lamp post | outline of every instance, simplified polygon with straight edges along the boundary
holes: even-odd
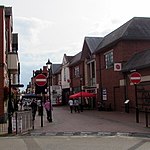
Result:
[[[48,62],[46,63],[48,70],[49,75],[48,76],[48,81],[49,91],[49,95],[50,109],[50,118],[49,122],[52,122],[52,110],[51,97],[51,92],[50,88],[52,83],[51,81],[52,71],[52,64],[48,58]]]

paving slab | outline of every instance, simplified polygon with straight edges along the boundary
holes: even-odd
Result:
[[[69,106],[60,106],[58,107],[54,107],[53,110],[53,121],[54,122],[50,123],[46,120],[46,115],[44,112],[43,121],[43,127],[41,127],[41,118],[40,116],[36,116],[34,131],[33,129],[30,133],[32,135],[76,135],[78,132],[78,135],[86,135],[90,134],[103,135],[109,134],[108,135],[112,134],[116,134],[133,135],[131,136],[137,135],[142,136],[144,135],[149,136],[150,134],[150,127],[146,127],[144,114],[140,114],[140,122],[136,124],[136,117],[134,112],[130,113],[122,112],[108,111],[88,110],[83,110],[85,111],[78,113],[74,113],[76,112],[70,113]]]

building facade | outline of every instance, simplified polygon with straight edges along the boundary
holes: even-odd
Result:
[[[131,60],[134,60],[135,55],[140,56],[135,60],[141,60],[140,53],[143,52],[143,55],[149,56],[148,52],[150,48],[150,18],[136,17],[130,20],[118,28],[107,35],[103,37],[85,37],[83,45],[82,51],[78,53],[74,56],[68,56],[64,53],[62,65],[60,69],[60,72],[55,74],[54,84],[58,83],[61,87],[62,93],[62,103],[67,104],[70,95],[77,92],[81,91],[85,91],[97,94],[96,95],[96,99],[92,102],[90,101],[92,107],[97,109],[101,104],[106,110],[125,111],[125,101],[129,100],[131,110],[135,110],[136,106],[135,87],[131,84],[130,79],[130,75],[134,70],[138,71],[142,74],[142,78],[141,82],[149,82],[150,78],[149,69],[149,65],[146,65],[147,68],[144,67],[139,69],[135,64],[134,66]],[[140,61],[139,66],[145,62],[144,58]],[[144,53],[145,49],[147,51]]]
[[[20,66],[18,54],[18,35],[17,33],[13,33],[13,22],[12,7],[10,7],[0,6],[0,78],[1,76],[0,81],[0,121],[3,122],[4,120],[5,115],[7,112],[8,93],[11,92],[12,95],[15,95],[17,93],[16,90],[16,84],[17,86],[20,81],[19,78],[20,70]],[[11,99],[13,104],[15,103],[16,98],[12,97],[14,98]]]
[[[120,70],[116,71],[115,68],[115,64],[118,64],[118,68],[119,67],[123,69],[125,63],[127,63],[133,55],[137,53],[146,49],[150,48],[150,31],[149,33],[150,18],[133,18],[123,25],[114,31],[104,37],[104,38],[98,47],[96,53],[96,65],[98,69],[97,70],[97,81],[100,86],[99,92],[97,96],[97,100],[102,102],[103,103],[108,107],[110,106],[113,110],[122,111],[124,110],[124,104],[125,100],[130,99],[130,106],[131,108],[135,108],[135,92],[133,92],[133,88],[131,87],[127,89],[126,87],[127,85],[126,78],[127,78],[124,73]],[[129,89],[131,88],[132,90]],[[130,92],[130,97],[129,95]]]

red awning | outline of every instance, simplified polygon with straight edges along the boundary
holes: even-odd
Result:
[[[70,99],[74,98],[85,97],[93,97],[97,96],[93,93],[85,92],[79,92],[77,93],[76,93],[72,95],[69,96]]]

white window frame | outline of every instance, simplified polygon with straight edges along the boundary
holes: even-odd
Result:
[[[64,68],[64,81],[66,81],[66,68]]]
[[[80,76],[80,72],[79,68],[80,70],[79,66],[75,66],[77,67],[74,67],[74,75],[75,77],[79,77]]]
[[[113,50],[109,51],[105,53],[104,52],[105,64],[106,69],[111,68],[112,68],[114,63],[113,56]]]

